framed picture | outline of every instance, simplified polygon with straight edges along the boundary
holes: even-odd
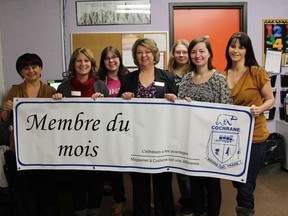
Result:
[[[122,25],[123,24],[151,24],[151,19],[150,0],[119,1],[105,0],[107,1],[101,0],[97,0],[95,1],[76,1],[76,16],[77,26],[105,25],[118,24]]]

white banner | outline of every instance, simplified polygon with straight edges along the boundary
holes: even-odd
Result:
[[[82,99],[65,98],[59,101],[48,99],[36,99],[14,98],[14,131],[18,169],[75,169],[104,170],[128,172],[132,171],[152,173],[167,172],[175,172],[190,175],[215,177],[245,182],[247,173],[254,123],[249,107],[231,105],[196,102],[189,103],[183,100],[179,100],[174,103],[169,102],[164,99],[134,99],[127,101],[120,98],[103,98],[94,100],[86,98]]]

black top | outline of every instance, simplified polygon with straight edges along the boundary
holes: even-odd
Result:
[[[175,78],[172,72],[160,69],[155,67],[155,77],[154,84],[152,84],[156,86],[156,98],[164,98],[164,94],[167,93],[173,93],[177,96],[177,88],[175,82]],[[135,96],[137,94],[140,70],[139,69],[137,70],[132,72],[124,77],[121,86],[119,94],[120,97],[124,92],[133,92]]]

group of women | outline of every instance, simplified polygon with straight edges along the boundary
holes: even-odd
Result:
[[[123,65],[120,53],[116,48],[106,47],[101,54],[100,69],[96,74],[96,62],[91,51],[85,48],[79,48],[74,51],[70,59],[68,79],[61,84],[56,91],[40,81],[43,66],[42,61],[37,55],[27,53],[19,57],[16,64],[17,71],[24,80],[24,82],[11,88],[4,100],[1,116],[2,121],[7,121],[12,118],[13,102],[13,97],[51,97],[58,100],[64,97],[90,97],[94,99],[101,97],[121,97],[126,100],[134,98],[165,98],[173,103],[176,99],[183,99],[189,102],[196,101],[242,105],[250,107],[252,114],[255,118],[255,123],[247,181],[246,183],[232,182],[237,190],[237,203],[236,212],[237,216],[254,216],[254,193],[257,175],[262,165],[265,154],[265,141],[269,134],[263,112],[273,105],[274,99],[269,77],[256,61],[251,41],[247,34],[242,32],[237,32],[231,36],[227,44],[225,55],[227,60],[227,65],[223,73],[215,69],[213,65],[213,53],[209,38],[203,37],[196,38],[189,43],[185,40],[176,41],[171,50],[171,56],[168,67],[169,71],[160,69],[154,66],[160,61],[160,52],[154,40],[147,38],[137,39],[132,48],[132,55],[134,62],[138,69],[130,73]],[[57,215],[57,208],[54,204],[55,200],[53,187],[55,182],[51,180],[47,183],[47,175],[53,176],[53,172],[37,170],[16,172],[15,154],[10,163],[13,173],[11,180],[11,202],[14,215],[27,215],[32,216],[47,215]],[[126,198],[123,184],[123,177],[121,172],[85,171],[71,171],[71,183],[74,213],[80,216],[99,216],[104,182],[107,178],[111,182],[115,203],[113,215],[118,216],[123,215]],[[133,188],[133,215],[138,216],[151,216],[151,181],[153,186],[153,197],[155,216],[176,216],[172,185],[172,173],[167,172],[154,174],[131,172],[131,177]],[[188,176],[177,174],[177,178],[181,196],[179,201],[183,207],[180,215],[211,216],[219,216],[221,204],[220,178]],[[11,148],[13,152],[13,138],[11,138]]]
[[[255,122],[249,166],[247,179],[246,183],[232,182],[237,191],[236,199],[237,203],[236,212],[237,216],[251,216],[255,214],[254,205],[254,192],[256,185],[257,176],[263,164],[266,150],[266,146],[265,142],[269,136],[269,132],[266,125],[266,119],[263,113],[273,106],[274,99],[269,76],[264,69],[259,66],[255,57],[251,40],[247,34],[243,32],[237,32],[232,35],[227,44],[225,54],[227,62],[226,67],[222,73],[218,72],[212,64],[213,54],[209,39],[204,37],[194,39],[187,47],[187,42],[183,40],[176,41],[171,51],[171,55],[175,59],[169,61],[169,69],[174,72],[178,86],[178,98],[182,99],[216,103],[227,103],[244,106],[249,106],[252,114],[255,118]],[[180,202],[183,206],[182,215],[211,216],[216,216],[220,215],[221,200],[221,194],[220,179],[205,177],[185,176],[177,174],[177,179],[181,195]],[[190,67],[189,72],[184,68],[185,63],[184,58]],[[183,68],[182,73],[176,69]]]

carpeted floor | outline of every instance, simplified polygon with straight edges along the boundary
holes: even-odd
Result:
[[[278,167],[273,167],[271,168],[269,167],[262,170],[260,175],[259,175],[255,194],[256,206],[255,210],[257,216],[284,216],[288,215],[288,203],[287,199],[288,195],[288,172],[285,170],[278,170],[277,171]],[[233,187],[231,181],[225,180],[221,180],[222,188],[222,201],[221,212],[220,216],[232,216],[236,215],[235,212],[236,200],[235,202],[236,191]],[[125,212],[125,216],[132,216],[132,190],[130,178],[129,174],[125,174],[124,176],[126,195],[127,200]],[[113,203],[113,198],[110,196],[105,196],[103,201],[102,208],[102,216],[111,216]],[[61,216],[71,215],[71,212],[67,208],[70,204],[70,200],[69,196],[64,197],[65,193],[63,193],[62,201],[65,207],[62,208],[62,212]],[[178,212],[179,212],[180,207],[177,202],[179,198],[179,192],[175,175],[173,179],[173,184],[175,201],[175,205]]]
[[[282,169],[280,173],[274,173],[264,172],[258,176],[258,179],[255,194],[255,211],[257,216],[288,216],[288,199],[287,201],[288,193],[288,172]],[[236,191],[233,187],[230,181],[222,180],[222,195],[221,216],[230,216],[237,215],[233,212],[235,212],[236,200],[235,202]]]
[[[288,172],[285,170],[276,168],[271,166],[262,170],[259,176],[255,194],[256,204],[255,210],[257,216],[284,216],[288,215],[288,203],[287,199],[288,195]],[[225,180],[221,180],[222,188],[222,203],[220,216],[235,216],[235,209],[236,203],[235,201],[236,191],[233,187],[231,181]],[[69,188],[69,184],[63,182],[58,185],[60,216],[72,216],[70,191]],[[124,216],[132,216],[132,188],[129,174],[125,174],[124,177],[125,186],[127,202]],[[112,196],[105,196],[102,205],[102,216],[111,216],[113,204],[114,204]],[[179,211],[180,206],[177,202],[179,198],[179,192],[175,176],[174,174],[173,183],[174,193],[176,210]],[[7,203],[5,197],[0,197],[0,216],[8,216],[6,207]]]

